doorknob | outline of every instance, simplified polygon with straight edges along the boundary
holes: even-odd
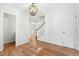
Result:
[[[67,32],[62,32],[64,34]]]

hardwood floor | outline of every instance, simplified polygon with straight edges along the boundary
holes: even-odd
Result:
[[[16,48],[14,43],[9,43],[4,45],[5,47],[4,51],[2,52],[0,52],[0,56],[79,56],[79,52],[76,50],[69,48],[61,46],[60,46],[53,44],[45,43],[47,42],[38,41],[38,45],[39,49],[37,50],[35,50],[27,43],[23,45],[17,47]]]

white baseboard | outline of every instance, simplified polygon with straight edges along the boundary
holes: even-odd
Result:
[[[76,47],[72,48],[74,47],[69,47],[62,45],[54,43],[44,40],[40,39],[42,40],[38,39],[41,41],[43,41],[48,43],[57,45],[62,46],[68,48],[74,49],[79,51],[79,48],[74,48]]]

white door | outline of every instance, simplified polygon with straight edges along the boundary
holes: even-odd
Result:
[[[75,35],[74,40],[75,47],[78,51],[79,49],[79,20],[78,16],[75,16],[75,21],[74,19],[75,25],[75,32],[74,35],[75,33],[74,37]]]
[[[74,21],[75,17],[73,13],[71,12],[66,12],[68,13],[64,14],[63,19],[64,24],[63,22],[64,28],[62,33],[63,35],[63,45],[71,48],[74,48]]]

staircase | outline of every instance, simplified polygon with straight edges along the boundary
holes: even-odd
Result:
[[[36,33],[37,31],[37,37],[41,39],[45,38],[44,37],[45,31],[45,22],[44,22],[37,28]]]
[[[29,42],[30,44],[33,47],[32,50],[38,51],[42,49],[41,47],[39,48],[39,46],[38,46],[39,44],[38,44],[37,39],[39,39],[39,38],[42,39],[44,37],[44,34],[45,34],[45,21],[44,21],[45,19],[42,21],[38,23],[38,22],[40,19],[37,21],[37,18],[36,21],[35,20],[33,21],[33,19],[30,24],[30,29],[31,29],[31,36]],[[37,21],[37,22],[36,21]]]
[[[45,23],[44,21],[36,30],[37,31],[41,29]]]

